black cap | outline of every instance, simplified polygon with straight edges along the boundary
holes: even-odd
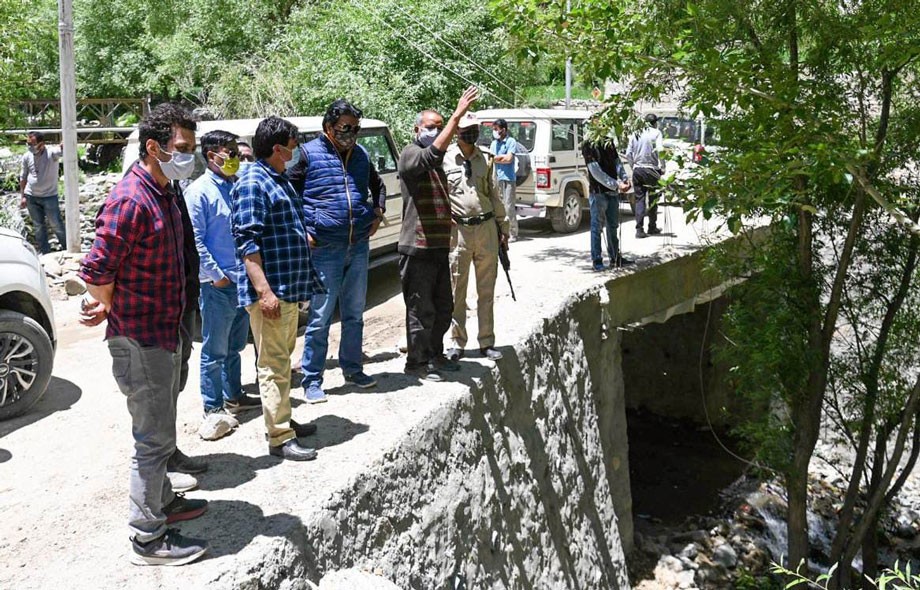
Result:
[[[508,124],[506,120],[502,118],[501,118],[494,120],[493,124],[501,128],[502,129],[508,129]]]
[[[658,119],[657,115],[653,113],[647,113],[644,118],[647,123],[653,124],[657,123]]]

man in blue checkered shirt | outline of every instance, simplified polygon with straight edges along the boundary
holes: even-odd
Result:
[[[297,437],[312,434],[316,427],[311,424],[298,424],[291,419],[290,389],[291,355],[295,349],[299,302],[309,300],[313,292],[323,292],[313,269],[303,216],[302,200],[289,182],[286,171],[297,164],[301,152],[298,148],[297,129],[292,123],[277,117],[270,117],[259,122],[253,141],[256,162],[245,170],[231,192],[232,229],[239,259],[245,270],[238,284],[239,304],[247,309],[258,355],[257,370],[264,419],[268,433],[270,454],[291,460],[304,461],[316,458],[316,450],[300,445]]]

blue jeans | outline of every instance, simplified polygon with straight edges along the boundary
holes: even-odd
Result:
[[[46,219],[54,232],[62,249],[66,249],[66,235],[60,212],[58,196],[52,196],[42,197],[26,196],[27,208],[35,229],[35,236],[42,254],[50,252],[50,247],[47,234]]]
[[[601,238],[602,223],[606,226],[609,260],[613,263],[618,252],[618,242],[617,235],[619,200],[615,193],[609,192],[605,193],[593,193],[589,194],[590,218],[590,242],[592,263],[602,263]]]
[[[312,262],[328,293],[312,295],[302,363],[304,389],[313,383],[321,384],[328,350],[328,335],[335,308],[338,303],[341,320],[341,339],[339,349],[339,365],[346,376],[362,371],[363,314],[366,300],[369,248],[369,241],[367,239],[355,244],[320,244],[311,250]]]
[[[200,306],[202,319],[202,345],[200,366],[201,380],[201,392],[205,412],[216,410],[223,406],[223,402],[237,399],[242,395],[240,351],[246,346],[249,326],[249,317],[246,310],[238,307],[237,285],[231,283],[224,287],[216,287],[209,283],[201,284]]]

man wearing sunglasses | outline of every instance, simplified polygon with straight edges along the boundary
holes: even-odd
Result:
[[[449,257],[452,220],[446,175],[442,166],[446,151],[462,119],[477,98],[477,88],[471,85],[464,93],[446,124],[441,114],[433,110],[422,111],[417,117],[415,127],[415,140],[403,149],[398,166],[403,202],[403,220],[398,244],[400,276],[406,309],[407,353],[405,372],[430,381],[442,381],[441,371],[458,371],[459,365],[443,356],[443,339],[451,323],[453,304]]]
[[[322,387],[325,364],[328,351],[328,337],[334,311],[338,305],[341,319],[341,336],[338,359],[346,382],[361,388],[375,387],[377,380],[363,372],[362,350],[364,310],[366,299],[370,237],[376,232],[383,214],[385,191],[364,147],[357,144],[362,111],[343,99],[338,99],[329,106],[323,118],[323,134],[302,146],[302,162],[292,173],[292,181],[302,194],[305,223],[314,266],[326,290],[311,297],[302,362],[303,386],[306,401],[312,404],[325,402],[327,398]]]
[[[478,340],[481,355],[491,360],[498,360],[503,356],[495,347],[493,306],[495,284],[498,271],[498,256],[501,245],[507,247],[510,225],[493,174],[493,163],[486,159],[476,144],[479,138],[480,123],[476,114],[468,113],[459,122],[458,141],[447,150],[444,161],[444,170],[447,176],[452,218],[454,223],[452,234],[451,271],[454,289],[453,294],[454,303],[451,334],[452,346],[447,352],[447,358],[455,362],[463,357],[468,337],[466,326],[466,302],[471,262],[475,270],[477,296]],[[496,222],[501,230],[496,232]]]
[[[239,424],[233,415],[247,409],[260,408],[260,400],[246,395],[242,392],[240,352],[246,345],[249,328],[249,315],[238,305],[237,288],[242,270],[236,259],[236,250],[230,225],[231,209],[231,191],[240,165],[237,135],[221,130],[207,132],[200,140],[201,152],[207,162],[206,171],[185,190],[194,236],[194,241],[200,260],[197,276],[200,282],[200,300],[202,343],[200,367],[200,384],[204,413],[199,435],[206,440],[215,440],[227,434]]]

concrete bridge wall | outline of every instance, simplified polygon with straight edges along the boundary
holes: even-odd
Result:
[[[628,382],[624,388],[623,341],[628,342],[631,357],[643,333],[640,326],[693,310],[694,306],[718,296],[723,289],[706,280],[699,254],[690,255],[611,280],[601,288],[571,297],[504,356],[494,368],[483,366],[467,379],[468,393],[448,399],[369,471],[333,497],[319,515],[276,539],[271,550],[244,572],[236,572],[222,581],[235,588],[295,588],[332,570],[357,567],[380,574],[403,588],[629,589],[624,555],[632,548],[633,533],[625,410],[625,390],[643,390]],[[655,390],[641,391],[632,403],[646,403]],[[684,328],[698,330],[699,319]]]

